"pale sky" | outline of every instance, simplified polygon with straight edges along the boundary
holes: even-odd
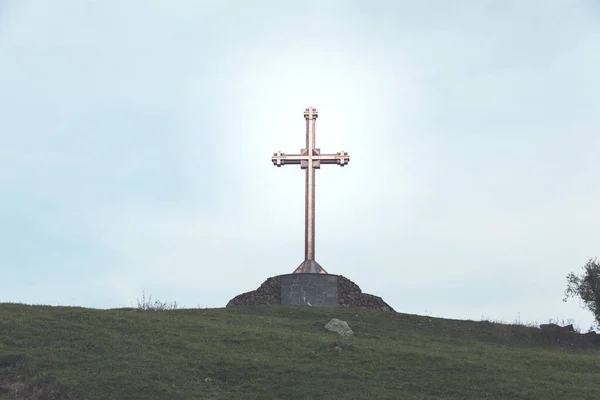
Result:
[[[274,151],[296,153],[305,145],[303,109],[311,104],[318,109],[317,143],[323,152],[348,151],[352,160],[346,168],[328,165],[317,171],[316,260],[330,273],[343,275],[402,312],[460,319],[547,322],[550,318],[571,319],[585,331],[594,318],[574,300],[562,303],[566,275],[600,254],[600,7],[595,0],[497,1],[268,1],[0,0],[0,301],[107,308],[132,306],[143,293],[186,307],[222,307],[235,295],[255,289],[269,277],[293,272],[304,255],[304,172],[297,166],[274,167],[269,159]]]

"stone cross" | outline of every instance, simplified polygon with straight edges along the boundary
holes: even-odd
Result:
[[[279,151],[273,154],[272,161],[277,167],[287,164],[300,164],[301,168],[306,170],[305,189],[305,259],[293,273],[317,273],[328,274],[315,260],[315,170],[320,168],[321,164],[336,164],[343,167],[351,160],[347,152],[342,151],[335,154],[321,154],[320,149],[316,148],[315,139],[315,126],[318,115],[317,110],[312,107],[307,107],[304,112],[304,117],[306,121],[306,148],[301,150],[300,154],[286,154]]]

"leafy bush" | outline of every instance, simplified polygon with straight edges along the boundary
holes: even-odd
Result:
[[[583,303],[582,307],[592,312],[594,316],[596,328],[600,328],[600,264],[596,258],[589,260],[583,268],[584,272],[579,276],[572,272],[566,276],[568,284],[565,293],[564,301],[571,297],[579,297]]]

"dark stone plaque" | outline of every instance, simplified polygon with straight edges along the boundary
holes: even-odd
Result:
[[[300,273],[296,274],[281,275],[281,305],[288,305],[326,307],[338,307],[338,276],[334,275],[317,273]]]

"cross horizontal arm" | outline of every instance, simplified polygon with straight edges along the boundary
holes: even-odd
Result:
[[[310,160],[317,161],[323,164],[338,164],[343,166],[349,163],[350,157],[347,152],[342,151],[335,154],[322,154],[309,156],[301,154],[287,154],[279,152],[275,153],[272,158],[272,162],[279,167],[286,164],[301,164],[303,160],[307,162]]]

